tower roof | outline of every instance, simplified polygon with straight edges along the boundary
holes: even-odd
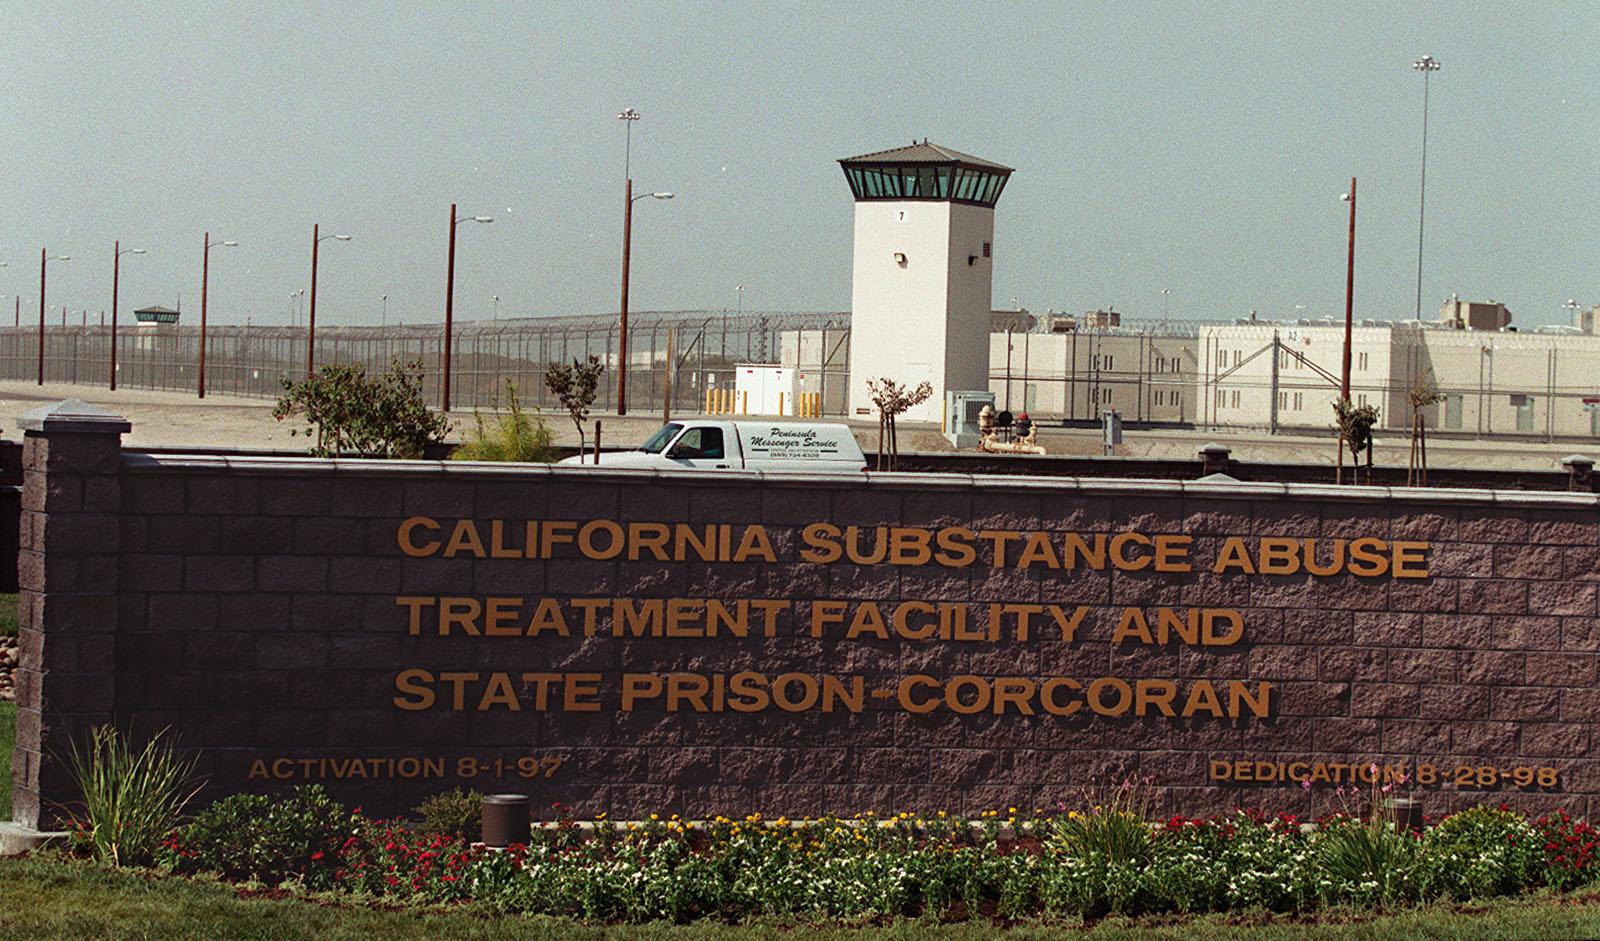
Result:
[[[920,142],[914,141],[911,145],[844,158],[839,161],[842,165],[865,164],[960,164],[973,167],[1014,173],[1012,168],[932,143],[925,138]]]
[[[903,200],[946,201],[993,207],[1013,170],[1008,167],[935,144],[925,139],[907,146],[860,155],[839,160],[856,200]]]

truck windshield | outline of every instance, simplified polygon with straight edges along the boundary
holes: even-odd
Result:
[[[661,453],[673,439],[683,428],[683,424],[673,423],[668,423],[651,436],[647,441],[640,446],[638,450],[648,453]]]

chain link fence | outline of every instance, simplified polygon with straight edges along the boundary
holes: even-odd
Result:
[[[631,410],[661,409],[669,393],[675,411],[698,411],[706,405],[707,391],[733,388],[736,364],[779,362],[786,342],[791,347],[788,360],[810,370],[810,380],[832,388],[824,398],[840,414],[848,377],[848,314],[822,312],[738,313],[722,311],[640,312],[629,316],[627,399]],[[556,407],[542,380],[548,364],[595,356],[606,364],[595,406],[598,411],[615,410],[620,350],[619,322],[615,316],[595,315],[459,323],[455,325],[451,361],[451,405],[455,409],[493,408],[504,401],[508,382],[514,383],[524,404]],[[307,341],[305,328],[277,326],[207,326],[205,382],[207,393],[275,397],[283,391],[283,379],[300,379],[307,373]],[[38,328],[0,329],[0,378],[108,386],[112,374],[109,326],[46,326],[41,360]],[[425,397],[436,403],[442,400],[443,327],[436,324],[375,327],[326,326],[316,330],[314,365],[361,364],[370,372],[386,370],[392,361],[421,362]],[[118,387],[193,392],[199,385],[199,328],[191,325],[132,325],[118,329],[116,372]]]

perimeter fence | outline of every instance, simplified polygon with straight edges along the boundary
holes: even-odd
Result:
[[[842,412],[848,374],[848,314],[820,312],[740,313],[717,311],[638,312],[629,316],[627,405],[637,411],[662,408],[669,394],[675,410],[697,411],[706,405],[708,390],[732,389],[737,364],[780,362],[785,343],[808,383],[820,387],[828,412]],[[616,409],[620,342],[618,318],[599,315],[465,322],[454,325],[451,352],[451,404],[454,409],[493,408],[504,402],[508,382],[514,383],[524,404],[556,407],[543,382],[548,364],[595,356],[605,363],[595,407],[602,412]],[[274,398],[283,391],[283,380],[304,378],[308,365],[307,332],[302,326],[207,326],[204,388],[210,393]],[[101,325],[47,326],[42,332],[37,328],[0,328],[0,378],[107,386],[112,373],[110,327]],[[386,370],[393,360],[421,362],[425,397],[441,402],[444,341],[442,324],[371,327],[327,326],[316,330],[313,364],[362,364],[369,372]],[[200,338],[197,325],[141,325],[121,326],[116,339],[116,380],[119,387],[173,391],[198,390]]]

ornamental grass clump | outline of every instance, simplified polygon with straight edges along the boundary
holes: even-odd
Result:
[[[180,757],[167,729],[157,732],[140,748],[135,748],[126,735],[110,725],[92,728],[86,747],[81,750],[74,741],[67,765],[82,797],[81,808],[71,808],[67,821],[76,845],[87,847],[93,858],[116,866],[145,864],[153,859],[163,839],[172,831],[188,803],[202,786],[195,775],[195,759]]]
[[[451,455],[452,460],[535,463],[553,463],[557,457],[553,431],[536,411],[531,414],[522,408],[515,383],[508,379],[506,383],[508,412],[486,423],[481,414],[473,410],[474,427]]]
[[[1052,819],[1047,848],[1060,858],[1058,866],[1046,877],[1044,891],[1049,907],[1093,916],[1109,912],[1128,915],[1143,908],[1147,889],[1143,874],[1151,859],[1153,838],[1149,821],[1155,802],[1149,779],[1126,778],[1116,784],[1090,788],[1086,793],[1086,810],[1071,810]]]
[[[1320,888],[1328,901],[1351,901],[1362,904],[1386,905],[1418,899],[1420,892],[1417,875],[1421,852],[1422,834],[1401,825],[1390,795],[1396,793],[1395,785],[1407,783],[1404,775],[1385,783],[1377,764],[1366,766],[1371,782],[1365,790],[1358,786],[1337,789],[1336,796],[1347,802],[1344,810],[1328,818],[1318,830],[1318,864],[1323,873]]]

